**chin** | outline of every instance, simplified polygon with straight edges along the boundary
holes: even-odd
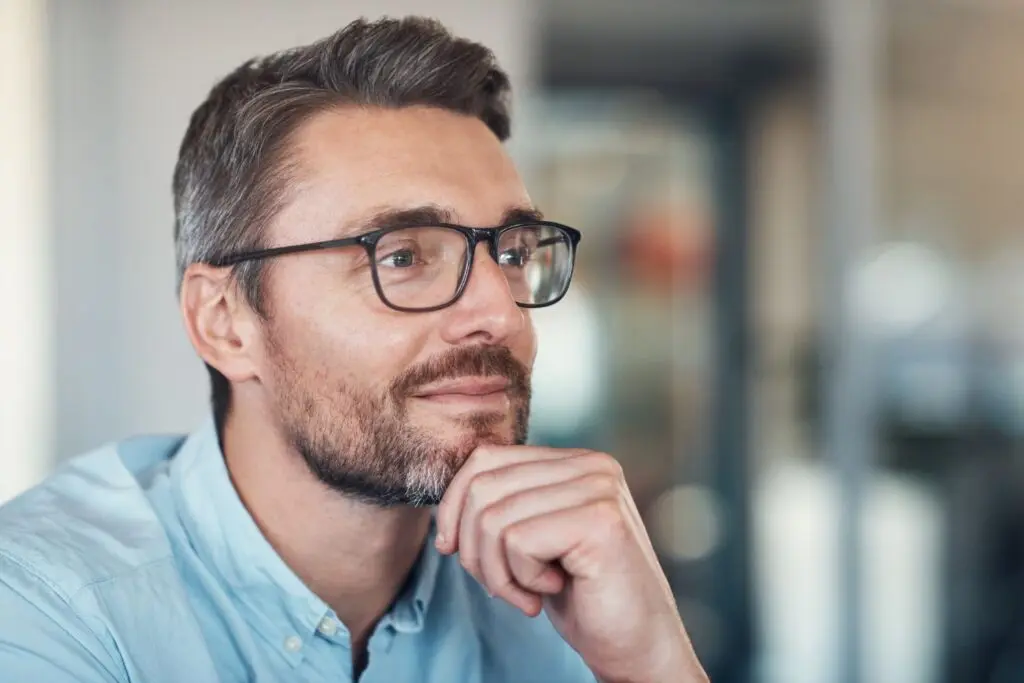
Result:
[[[476,435],[480,437],[497,438],[505,437],[511,439],[515,430],[515,418],[513,413],[479,412],[466,412],[452,415],[426,415],[410,416],[410,422],[418,429],[441,441],[459,441],[468,436]]]
[[[447,430],[445,434],[437,434],[439,441],[450,444],[453,449],[461,451],[472,450],[482,445],[512,445],[514,440],[511,428],[502,427],[489,429],[483,431],[469,427],[453,430]]]

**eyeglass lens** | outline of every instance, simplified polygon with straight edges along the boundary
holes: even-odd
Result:
[[[456,296],[467,262],[469,238],[455,229],[440,227],[416,227],[388,232],[376,243],[375,268],[382,295],[390,305],[406,309],[426,309],[447,304]],[[517,303],[525,305],[544,305],[561,297],[568,286],[572,271],[572,243],[566,232],[554,226],[530,225],[513,228],[501,233],[497,247],[497,261],[508,282],[510,290]]]

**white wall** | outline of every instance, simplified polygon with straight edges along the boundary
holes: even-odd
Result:
[[[0,312],[0,381],[5,389],[0,393],[0,504],[38,480],[50,466],[51,454],[51,344],[50,325],[52,306],[49,252],[50,243],[46,215],[46,38],[44,0],[3,0],[0,4]]]
[[[207,410],[207,383],[204,369],[194,355],[179,322],[175,298],[170,181],[178,145],[190,114],[218,78],[248,57],[319,38],[360,16],[428,14],[438,17],[457,33],[483,42],[493,49],[520,89],[530,81],[534,21],[530,0],[204,0],[50,0],[54,104],[54,219],[57,238],[56,449],[61,458],[129,433],[191,429]]]

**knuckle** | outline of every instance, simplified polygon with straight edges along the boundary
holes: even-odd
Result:
[[[482,510],[488,506],[491,501],[491,493],[495,479],[495,473],[491,471],[487,471],[477,474],[473,479],[466,494],[466,502],[468,509],[477,511]]]
[[[621,463],[611,455],[603,454],[604,464],[608,472],[618,480],[624,479],[625,474]]]
[[[588,457],[594,464],[595,469],[598,471],[619,479],[623,478],[624,474],[621,463],[611,455],[601,452],[592,451],[588,453]]]
[[[493,591],[496,595],[500,595],[504,597],[509,597],[514,595],[517,591],[517,585],[511,577],[506,575],[502,577],[497,581]]]
[[[619,495],[621,488],[620,480],[615,476],[607,474],[599,474],[594,477],[596,490],[603,494],[607,497],[611,498]]]
[[[501,535],[503,528],[503,517],[499,507],[492,505],[483,510],[479,516],[479,524],[480,528],[485,535],[492,538],[496,538]]]
[[[468,455],[460,470],[468,473],[472,473],[483,469],[484,465],[487,461],[487,446],[479,446]]]
[[[510,602],[514,602],[521,593],[520,589],[510,582],[506,582],[502,587],[494,591],[494,594]]]
[[[466,492],[465,507],[467,512],[481,509],[481,500],[482,492],[480,487],[472,484]],[[473,484],[477,483],[475,478]]]
[[[495,483],[499,481],[502,475],[501,471],[497,469],[488,469],[477,474],[475,478],[478,484],[481,489],[491,489]]]
[[[483,444],[476,448],[473,454],[473,460],[479,465],[485,465],[495,461],[497,457],[497,449],[492,444]]]
[[[523,576],[520,579],[522,587],[528,590],[536,590],[539,586],[540,580],[545,570],[541,567],[537,568],[531,567],[522,572]]]
[[[470,458],[474,461],[485,460],[492,449],[491,444],[480,444],[472,451]]]
[[[602,527],[609,530],[624,526],[625,518],[619,501],[614,499],[606,499],[598,501],[594,505],[594,517],[596,522]]]
[[[507,551],[511,553],[523,554],[525,546],[525,537],[521,528],[516,526],[512,526],[504,531],[504,541]]]

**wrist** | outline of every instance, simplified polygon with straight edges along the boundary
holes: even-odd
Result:
[[[710,683],[710,679],[701,666],[691,657],[693,663],[681,666],[658,674],[638,676],[638,677],[631,676],[624,678],[608,678],[597,676],[597,683]]]
[[[710,679],[697,658],[685,630],[681,628],[680,633],[660,646],[646,653],[646,657],[628,671],[621,675],[603,676],[596,673],[597,683],[709,683]]]

